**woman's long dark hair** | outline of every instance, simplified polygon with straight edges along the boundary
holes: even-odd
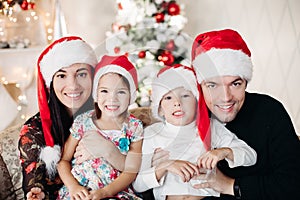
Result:
[[[54,140],[54,143],[60,145],[62,149],[66,141],[70,134],[70,129],[75,118],[78,115],[89,110],[93,109],[93,99],[91,94],[88,99],[79,109],[74,115],[70,116],[65,105],[61,103],[61,102],[57,97],[54,90],[53,85],[53,80],[50,85],[49,98],[49,100],[48,105],[50,109],[50,114],[52,122],[51,132]],[[91,77],[93,77],[94,71],[92,67],[91,73]]]

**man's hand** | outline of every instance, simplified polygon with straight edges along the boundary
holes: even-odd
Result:
[[[30,188],[32,189],[26,194],[27,200],[41,200],[45,198],[45,193],[40,189],[42,188],[36,187],[32,187],[34,188]]]
[[[193,187],[197,189],[206,188],[211,188],[223,194],[235,195],[234,194],[233,189],[233,185],[235,180],[231,178],[226,176],[217,168],[215,173],[210,173],[209,175],[205,174],[199,174],[201,175],[197,176],[197,179],[202,180],[206,180],[207,182],[202,183],[193,185]]]
[[[161,148],[156,148],[153,155],[152,160],[152,168],[153,166],[157,166],[159,165],[165,161],[169,159],[169,151],[164,150]]]

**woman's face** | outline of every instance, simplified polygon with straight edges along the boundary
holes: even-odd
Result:
[[[91,69],[90,65],[81,63],[77,63],[68,67],[64,67],[59,70],[55,74],[53,78],[53,86],[55,93],[57,97],[66,107],[71,114],[75,113],[87,100],[90,97],[92,88],[92,80]]]

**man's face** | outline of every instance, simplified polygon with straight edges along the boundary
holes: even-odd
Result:
[[[245,96],[245,91],[247,84],[246,80],[243,79],[238,76],[220,76],[218,77],[210,78],[203,81],[201,85],[206,104],[212,113],[221,121],[225,123],[232,121],[234,119],[241,108],[244,102]]]

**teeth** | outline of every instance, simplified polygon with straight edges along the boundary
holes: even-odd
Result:
[[[118,106],[110,105],[111,106],[107,106],[106,105],[107,109],[113,110],[118,108]]]
[[[228,109],[233,105],[230,105],[226,106],[218,106],[223,109]]]
[[[74,98],[80,96],[80,93],[75,93],[77,94],[67,94],[67,96]]]
[[[181,111],[177,111],[172,114],[176,115],[182,115],[184,113]]]

